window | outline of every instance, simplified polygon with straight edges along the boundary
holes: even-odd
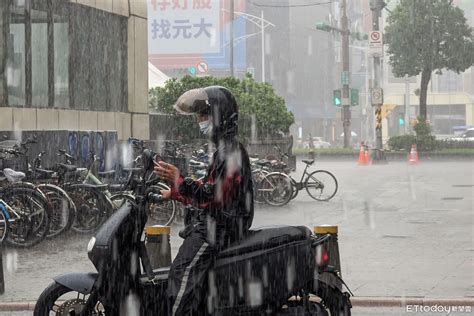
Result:
[[[62,0],[0,0],[0,16],[6,23],[0,23],[0,31],[6,41],[2,42],[1,68],[5,67],[4,78],[6,82],[0,94],[0,104],[10,106],[72,108],[81,110],[127,111],[127,18],[89,7],[75,4]],[[7,91],[7,98],[3,95]]]
[[[67,6],[61,3],[53,6],[53,33],[54,35],[53,40],[54,54],[53,58],[54,64],[54,85],[53,89],[54,97],[54,107],[66,108],[70,107],[69,96],[69,24]]]
[[[45,11],[36,10],[32,9],[30,14],[31,16],[31,54],[32,98],[32,105],[36,107],[48,107],[48,53],[47,12]]]
[[[73,96],[72,101],[75,108],[82,109],[106,111],[126,111],[127,89],[127,71],[126,64],[127,48],[126,44],[127,34],[127,19],[122,17],[88,7],[78,6],[73,6],[71,17],[73,32],[71,39],[71,51],[74,52],[72,67],[73,77],[72,81]]]
[[[26,57],[25,40],[25,20],[26,10],[24,1],[12,1],[9,10],[9,30],[7,40],[7,50],[6,75],[8,94],[8,103],[11,105],[24,105],[26,100],[25,93],[26,80],[25,75],[25,61]]]

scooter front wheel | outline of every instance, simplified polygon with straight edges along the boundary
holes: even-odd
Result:
[[[72,290],[58,283],[53,282],[44,290],[38,299],[34,311],[34,316],[65,315],[80,315],[86,305],[87,300],[87,296]],[[88,315],[105,315],[105,312],[101,304],[98,301],[95,305],[93,303],[94,309],[86,313]]]

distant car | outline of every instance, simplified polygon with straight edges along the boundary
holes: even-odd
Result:
[[[331,145],[330,143],[325,141],[320,137],[313,137],[313,139],[314,147],[317,149],[323,148],[327,148],[331,147]],[[310,148],[309,144],[309,140],[305,140],[302,142],[303,148]]]
[[[460,137],[454,137],[449,140],[460,141],[467,141],[474,142],[474,128],[469,128],[471,129],[466,130],[465,134],[464,132]]]

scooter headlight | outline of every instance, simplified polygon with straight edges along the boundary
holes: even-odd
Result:
[[[92,250],[95,244],[96,240],[96,238],[94,237],[92,237],[89,242],[87,247],[87,251],[89,254]]]

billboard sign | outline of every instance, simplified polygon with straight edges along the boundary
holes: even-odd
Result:
[[[149,0],[149,29],[148,36],[149,54],[164,54],[215,53],[219,52],[221,41],[218,35],[218,31],[221,27],[220,20],[220,0],[184,1]]]
[[[173,69],[200,68],[196,65],[204,65],[205,71],[199,71],[203,73],[218,68],[229,68],[229,42],[230,18],[228,5],[230,1],[220,0],[147,0],[148,10],[148,43],[149,61],[159,69]],[[237,41],[234,45],[234,65],[238,68],[245,67],[245,41]],[[234,24],[234,39],[245,34],[245,20],[235,15]],[[235,11],[243,10],[244,1],[236,0]]]

